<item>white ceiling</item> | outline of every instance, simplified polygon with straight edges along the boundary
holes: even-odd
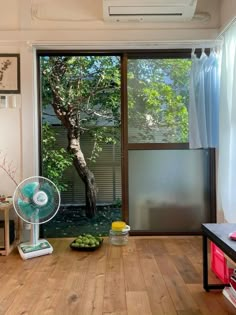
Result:
[[[86,40],[95,41],[110,40],[117,41],[122,40],[127,41],[150,40],[148,41],[189,40],[194,40],[215,39],[220,31],[236,16],[236,0],[198,0],[196,13],[209,13],[210,19],[206,21],[196,21],[172,23],[107,23],[103,21],[102,10],[102,0],[15,0],[0,0],[1,17],[0,22],[0,41],[7,40],[12,37],[15,41],[19,36],[23,40],[40,40],[49,41],[56,40],[81,41]]]
[[[26,27],[25,19],[29,22],[28,28],[35,29],[56,29],[60,28],[67,29],[118,29],[116,28],[124,29],[168,29],[172,28],[176,29],[189,28],[209,29],[221,27],[221,2],[236,2],[235,0],[198,0],[196,13],[206,12],[211,15],[209,21],[205,22],[200,22],[170,23],[142,23],[116,24],[104,23],[102,16],[102,0],[19,0],[7,0],[9,1],[0,0],[0,2],[4,2],[1,8],[0,30],[21,29],[22,25]]]

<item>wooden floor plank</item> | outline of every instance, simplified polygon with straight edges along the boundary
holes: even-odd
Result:
[[[82,294],[86,279],[86,277],[89,261],[89,255],[84,255],[80,253],[74,253],[77,255],[73,255],[73,260],[66,260],[70,267],[67,272],[61,271],[59,267],[56,268],[49,273],[47,284],[47,288],[35,308],[33,314],[38,315],[42,309],[44,313],[50,314],[54,314],[59,311],[62,312],[64,308],[60,306],[63,305],[69,310],[73,312],[78,306],[78,304],[81,299]],[[58,282],[58,277],[60,279]],[[57,311],[58,307],[60,309]]]
[[[166,247],[165,246],[165,239],[151,239],[147,240],[147,243],[149,247],[150,247],[153,254],[159,256],[159,255],[163,255],[168,254],[168,251]]]
[[[177,315],[175,308],[164,281],[163,277],[157,264],[154,255],[142,255],[142,252],[139,253],[139,258],[142,271],[145,283],[146,290],[148,294],[151,309],[153,314],[158,314],[163,315],[161,314]],[[140,247],[138,244],[141,241],[137,240],[136,242],[138,247]]]
[[[198,311],[198,308],[191,295],[183,279],[179,273],[174,263],[173,264],[172,256],[169,260],[167,255],[159,257],[155,257],[158,265],[162,274],[169,293],[177,311],[182,311],[186,310],[190,312],[191,311]]]
[[[186,284],[191,283],[189,284],[196,283],[202,283],[202,280],[200,275],[197,271],[194,266],[186,255],[178,255],[171,257],[171,258],[175,265],[178,271]]]
[[[225,312],[229,315],[235,315],[236,313],[236,309],[226,298],[223,294],[219,294],[215,295],[215,300],[216,298],[219,304],[220,304],[220,308],[224,310],[224,312]]]
[[[115,246],[110,246],[108,249],[108,255],[106,267],[105,282],[104,297],[103,310],[104,314],[121,314],[125,313],[127,309],[126,307],[125,284],[124,272],[123,261],[121,255],[122,251],[121,247]]]
[[[104,292],[105,278],[106,264],[107,260],[106,251],[106,247],[105,243],[101,250],[90,253],[90,259],[85,281],[83,288],[83,292],[81,292],[81,299],[78,304],[78,307],[74,308],[73,313],[71,308],[71,314],[75,314],[102,315],[103,311]]]
[[[198,236],[178,237],[167,236],[163,237],[154,236],[144,237],[130,237],[127,246],[112,246],[106,238],[101,248],[94,252],[79,252],[70,249],[71,239],[50,239],[54,249],[53,254],[23,261],[15,249],[8,257],[0,256],[0,315],[115,315],[131,315],[135,314],[150,315],[231,315],[236,314],[236,310],[223,295],[221,290],[205,292],[202,285],[202,238]],[[212,282],[220,282],[211,271],[208,278]]]
[[[220,314],[224,315],[228,314],[236,314],[236,310],[231,304],[226,302],[228,301],[223,297],[222,290],[218,290],[210,292],[204,292],[201,287],[201,285],[188,285],[188,287],[193,297],[198,304],[200,309],[202,313],[207,315],[210,314]]]
[[[126,291],[141,291],[145,290],[145,287],[143,275],[141,269],[140,262],[137,254],[133,255],[129,255],[123,256],[124,274]]]
[[[134,291],[130,291],[126,293],[127,303],[127,311],[129,315],[152,315],[151,308],[150,309],[149,299],[146,291],[140,291],[132,292]]]
[[[225,315],[226,314],[231,314],[228,312],[230,308],[227,308],[227,306],[223,305],[219,302],[218,297],[223,301],[224,297],[221,291],[217,292],[213,292],[209,294],[209,292],[205,292],[202,290],[202,286],[199,284],[191,284],[193,285],[188,285],[188,288],[193,298],[198,305],[198,306],[202,313],[206,315],[219,314]],[[236,314],[236,309],[235,309],[233,314]],[[230,305],[231,306],[231,310],[234,308]]]
[[[177,243],[175,237],[172,237],[174,238],[170,238],[163,241],[165,242],[163,242],[167,252],[166,253],[166,254],[171,255],[181,255],[183,253],[181,249],[178,245],[178,241]]]
[[[149,255],[153,256],[153,253],[147,241],[147,239],[145,239],[135,238],[136,249],[137,253],[138,254],[143,257],[146,256],[151,256]]]
[[[46,273],[38,271],[34,271],[29,278],[26,284],[23,289],[24,290],[18,290],[18,292],[17,296],[12,304],[8,309],[6,313],[7,315],[16,314],[31,314],[34,307],[37,303],[38,301],[38,297],[42,295],[46,277]]]
[[[122,251],[123,255],[122,254],[124,270],[124,275],[126,291],[141,291],[145,290],[144,280],[143,275],[141,269],[138,253],[136,247],[136,243],[134,239],[130,239],[128,246],[123,247]]]

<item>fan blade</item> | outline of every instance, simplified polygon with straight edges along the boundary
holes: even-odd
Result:
[[[22,194],[26,197],[30,199],[34,197],[33,196],[37,187],[38,187],[39,183],[37,182],[31,182],[33,183],[28,183],[25,185],[24,186],[21,190]]]
[[[47,204],[39,208],[38,217],[40,219],[44,219],[48,217],[53,212],[55,208],[54,199],[53,197]]]
[[[28,219],[32,217],[33,213],[35,210],[35,208],[33,204],[24,202],[20,197],[17,201],[17,203],[24,217],[26,217]]]
[[[48,183],[44,183],[40,186],[40,190],[44,191],[47,195],[48,198],[48,202],[51,203],[51,199],[54,199],[54,195],[55,191],[52,186]]]

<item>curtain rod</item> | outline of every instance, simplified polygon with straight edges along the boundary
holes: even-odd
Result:
[[[132,42],[120,41],[89,41],[91,42],[85,41],[72,41],[68,42],[64,41],[46,41],[48,42],[43,41],[27,42],[28,46],[36,48],[47,49],[55,47],[58,49],[64,49],[68,47],[71,49],[76,49],[80,48],[85,49],[105,49],[109,50],[120,49],[166,49],[177,48],[181,49],[182,48],[186,49],[199,48],[213,48],[221,45],[223,41],[220,39],[215,40],[196,40],[174,41],[136,41]]]

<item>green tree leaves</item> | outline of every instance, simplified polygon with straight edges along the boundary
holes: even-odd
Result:
[[[129,138],[129,142],[166,142],[170,143],[181,142],[188,142],[188,111],[187,109],[189,97],[189,74],[191,61],[187,59],[131,59],[128,63],[128,97],[129,129],[130,133]]]
[[[97,189],[95,179],[93,174],[89,168],[89,163],[95,162],[102,149],[101,143],[113,143],[120,139],[118,128],[120,124],[120,57],[116,56],[61,56],[45,56],[40,59],[41,71],[42,97],[42,105],[45,110],[51,107],[55,113],[54,122],[56,116],[57,124],[61,124],[67,129],[68,147],[69,157],[64,149],[55,150],[55,135],[52,134],[48,125],[43,127],[43,171],[45,176],[47,176],[63,189],[66,188],[61,179],[66,168],[73,163],[75,168],[85,185],[86,195],[86,215],[90,217],[94,216],[96,208],[96,195]],[[82,151],[81,144],[81,137],[84,133],[88,133],[92,137],[94,144],[92,148],[90,157],[85,157]],[[50,124],[51,118],[47,119],[53,114],[48,113],[48,117],[44,115]]]
[[[42,151],[42,155],[43,175],[53,181],[60,191],[66,190],[67,186],[62,180],[63,173],[72,163],[72,158],[64,148],[55,149],[56,137],[55,133],[49,125],[45,123],[42,127],[43,135]]]

